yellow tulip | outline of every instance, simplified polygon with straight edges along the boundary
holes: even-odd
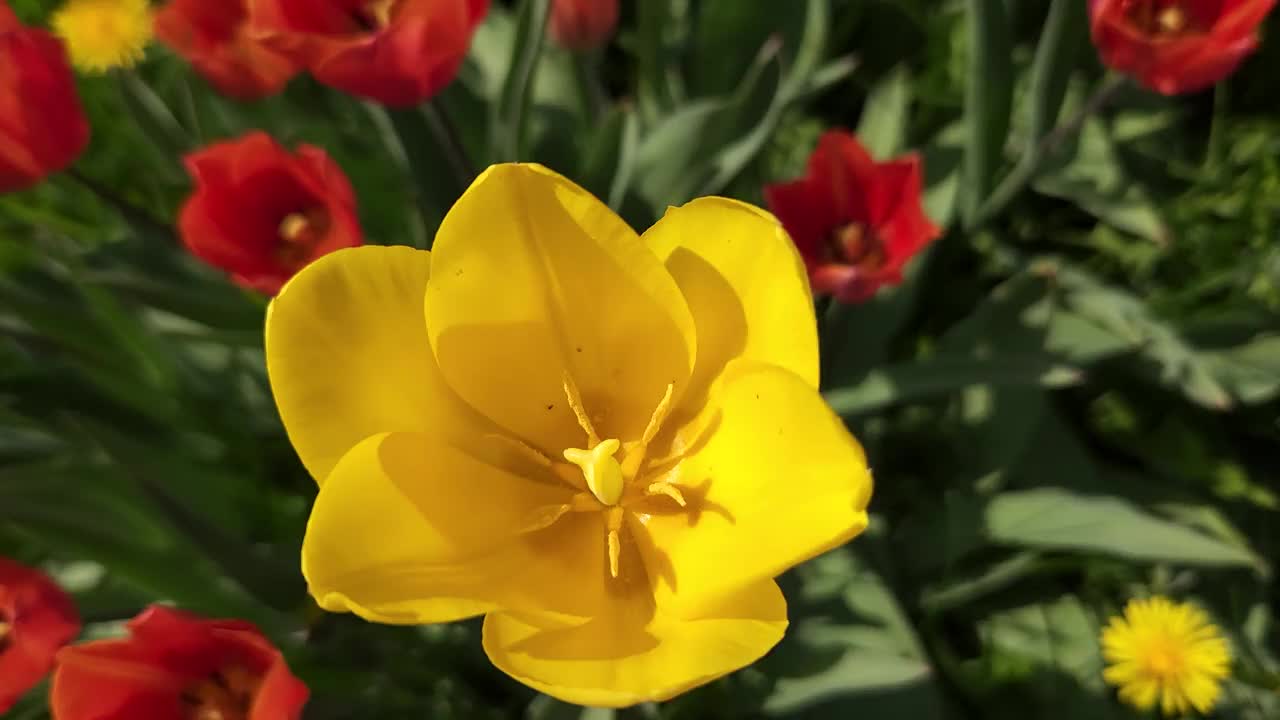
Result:
[[[273,301],[267,320],[267,360],[273,392],[292,444],[320,487],[304,541],[302,565],[311,592],[323,608],[383,623],[436,623],[485,614],[483,645],[495,665],[522,683],[569,702],[611,707],[667,698],[754,662],[782,639],[787,605],[773,578],[794,565],[849,540],[865,528],[872,483],[861,447],[818,395],[816,324],[805,269],[789,239],[772,215],[737,201],[707,197],[671,210],[642,237],[586,191],[540,165],[495,165],[478,178],[443,220],[433,251],[370,246],[334,252],[302,270]]]

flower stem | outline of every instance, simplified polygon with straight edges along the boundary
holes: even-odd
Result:
[[[1042,138],[1031,151],[1024,154],[1017,165],[1004,179],[981,205],[968,229],[973,230],[989,221],[1008,207],[1034,178],[1045,162],[1053,156],[1064,142],[1076,136],[1089,118],[1096,114],[1112,100],[1128,83],[1124,76],[1112,76],[1102,82],[1094,92],[1074,114]]]
[[[445,157],[453,173],[458,185],[460,195],[470,186],[477,174],[475,168],[471,162],[456,126],[442,105],[437,102],[429,102],[421,105],[421,112],[429,129]]]
[[[583,117],[587,120],[589,128],[598,122],[605,109],[606,101],[603,89],[599,79],[600,57],[597,51],[574,53],[572,61],[575,81],[582,106]]]

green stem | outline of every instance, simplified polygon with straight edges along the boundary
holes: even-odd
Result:
[[[477,175],[476,169],[471,162],[458,130],[443,106],[437,102],[429,102],[421,106],[421,112],[430,131],[445,157],[457,183],[459,196],[469,187]]]
[[[816,314],[818,322],[819,342],[820,379],[824,382],[828,379],[831,370],[836,367],[837,351],[841,346],[840,338],[841,322],[843,315],[843,305],[833,297],[829,296],[816,298]]]
[[[1064,143],[1078,134],[1087,120],[1108,104],[1128,83],[1124,76],[1113,76],[1103,82],[1074,114],[1042,138],[1031,151],[1023,155],[1017,166],[1004,179],[980,207],[969,229],[976,229],[1004,211],[1035,177],[1046,161],[1050,159]]]
[[[383,106],[373,103],[363,103],[380,137],[387,152],[413,192],[412,212],[410,219],[410,230],[412,237],[412,246],[422,249],[428,247],[427,220],[430,215],[425,192],[413,170],[405,140],[392,117]]]
[[[598,73],[600,66],[600,56],[598,51],[574,53],[572,61],[575,82],[582,107],[583,117],[587,119],[588,125],[594,125],[602,117],[606,104],[606,98],[600,83]]]
[[[1217,166],[1223,158],[1226,126],[1229,118],[1229,80],[1223,80],[1215,87],[1213,111],[1206,156],[1206,167],[1211,168]]]

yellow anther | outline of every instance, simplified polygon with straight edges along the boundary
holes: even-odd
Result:
[[[550,458],[537,449],[518,439],[497,433],[492,433],[482,436],[486,439],[494,440],[506,445],[518,453],[523,457],[540,466],[545,467],[552,467],[553,464]]]
[[[1175,5],[1172,5],[1160,11],[1156,18],[1157,25],[1162,32],[1170,34],[1176,34],[1186,29],[1188,22],[1187,14],[1182,8]]]
[[[607,539],[610,571],[611,577],[616,578],[619,574],[620,544],[619,532],[615,530],[608,531]]]
[[[535,532],[551,526],[561,517],[573,508],[570,504],[543,506],[536,509],[525,524],[521,531],[525,533]]]
[[[6,639],[10,632],[12,627],[9,623],[0,620],[0,643],[3,643]]]
[[[622,470],[614,455],[620,447],[620,442],[616,439],[610,439],[598,443],[590,450],[570,448],[563,451],[565,459],[581,468],[589,490],[603,505],[614,506],[621,500],[624,487],[624,480]]]
[[[304,213],[291,213],[284,218],[280,223],[278,229],[278,233],[281,238],[289,242],[295,242],[300,241],[309,230],[311,225],[310,219]]]
[[[645,492],[649,495],[656,495],[660,494],[671,498],[681,507],[686,507],[687,503],[681,492],[676,486],[666,482],[656,482],[649,485]]]
[[[580,426],[586,434],[588,439],[588,448],[595,448],[601,441],[590,418],[587,413],[576,384],[567,372],[563,377],[563,386],[567,400]]]
[[[365,4],[365,11],[376,23],[377,27],[385,27],[390,24],[392,12],[396,0],[374,0]]]
[[[664,395],[655,409],[643,434],[642,439],[642,443],[647,446],[656,436],[661,429],[662,425],[670,411],[674,388],[673,384],[668,384]]]

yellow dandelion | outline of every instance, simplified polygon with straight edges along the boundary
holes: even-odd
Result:
[[[1138,599],[1128,602],[1123,617],[1113,617],[1101,636],[1103,655],[1108,665],[1104,672],[1105,681],[1118,688],[1121,699],[1144,712],[1158,706],[1166,716],[1183,715],[1193,708],[1201,714],[1209,712],[1216,702],[1221,691],[1221,683],[1230,673],[1230,655],[1228,646],[1220,631],[1203,611],[1189,604],[1175,603],[1163,596],[1144,600]]]
[[[66,44],[71,61],[78,69],[90,73],[102,73],[118,67],[131,67],[143,58],[145,50],[153,35],[152,13],[147,0],[69,0],[52,15],[51,25],[54,31]]]

